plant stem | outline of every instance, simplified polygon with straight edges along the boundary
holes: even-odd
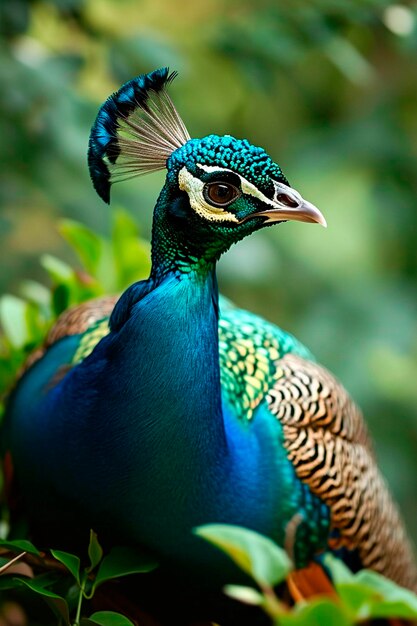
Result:
[[[79,596],[78,600],[77,609],[73,626],[79,626],[80,622],[81,614],[81,609],[83,600],[86,581],[86,577],[85,575],[82,579],[79,592]]]
[[[0,574],[2,574],[11,566],[19,560],[26,555],[26,552],[22,552],[13,558],[0,568]]]
[[[275,620],[288,612],[288,608],[281,602],[275,594],[273,589],[265,586],[262,589],[264,596],[265,601],[263,607],[266,613]]]

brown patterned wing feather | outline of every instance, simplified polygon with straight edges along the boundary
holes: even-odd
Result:
[[[330,541],[329,547],[333,549],[344,547],[358,552],[363,566],[377,571],[401,585],[417,591],[417,573],[412,550],[401,520],[384,481],[377,468],[364,421],[360,412],[344,389],[326,369],[293,354],[287,354],[277,362],[278,380],[268,394],[269,409],[279,420],[283,427],[288,457],[293,464],[298,477],[310,487],[311,491],[322,499],[330,509],[333,528],[338,530],[338,538]]]
[[[51,329],[47,336],[45,344],[46,348],[50,347],[54,343],[63,337],[86,332],[94,323],[110,315],[119,297],[120,296],[103,296],[71,308],[62,313],[55,324]]]
[[[106,317],[109,317],[119,297],[120,296],[104,296],[83,303],[68,309],[61,314],[50,330],[43,345],[35,349],[28,357],[22,369],[19,373],[17,380],[37,361],[41,358],[50,347],[59,340],[67,336],[85,333],[92,325]]]

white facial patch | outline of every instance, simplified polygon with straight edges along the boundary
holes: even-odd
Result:
[[[194,177],[184,166],[180,171],[178,177],[179,188],[188,194],[191,206],[195,212],[205,219],[218,222],[231,221],[238,223],[239,221],[234,214],[219,207],[215,207],[209,204],[205,199],[203,194],[203,190],[205,183],[198,178]],[[199,166],[200,167],[205,168],[205,166]],[[213,168],[218,170],[220,168]]]
[[[241,183],[241,188],[243,193],[254,197],[258,199],[263,203],[276,209],[280,206],[286,207],[287,205],[280,203],[277,196],[282,193],[288,195],[301,205],[302,199],[300,194],[286,184],[275,181],[272,181],[275,189],[274,198],[272,200],[266,196],[252,183],[236,172],[227,168],[220,168],[216,166],[211,166],[199,164],[197,166],[207,172],[228,172],[239,176]]]

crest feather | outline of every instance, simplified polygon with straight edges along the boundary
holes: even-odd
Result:
[[[147,74],[141,75],[124,84],[118,91],[111,95],[101,107],[91,131],[89,143],[88,163],[93,184],[98,194],[105,202],[110,203],[110,184],[136,176],[164,169],[168,157],[178,148],[185,144],[190,138],[188,132],[168,94],[166,88],[176,76],[176,72],[169,73],[169,68],[162,68]]]

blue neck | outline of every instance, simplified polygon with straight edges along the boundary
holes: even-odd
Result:
[[[196,469],[199,464],[207,467],[207,455],[217,458],[225,452],[226,442],[222,412],[218,344],[218,293],[214,267],[205,267],[205,271],[181,273],[175,268],[163,274],[153,272],[152,277],[142,288],[144,295],[131,306],[129,317],[113,338],[118,348],[112,361],[111,376],[117,379],[119,371],[133,373],[123,381],[123,394],[116,393],[117,411],[135,423],[135,434],[143,426],[138,447],[143,451],[144,439],[148,440],[153,458],[164,458],[171,471],[178,465],[177,471],[190,471],[190,464]]]

